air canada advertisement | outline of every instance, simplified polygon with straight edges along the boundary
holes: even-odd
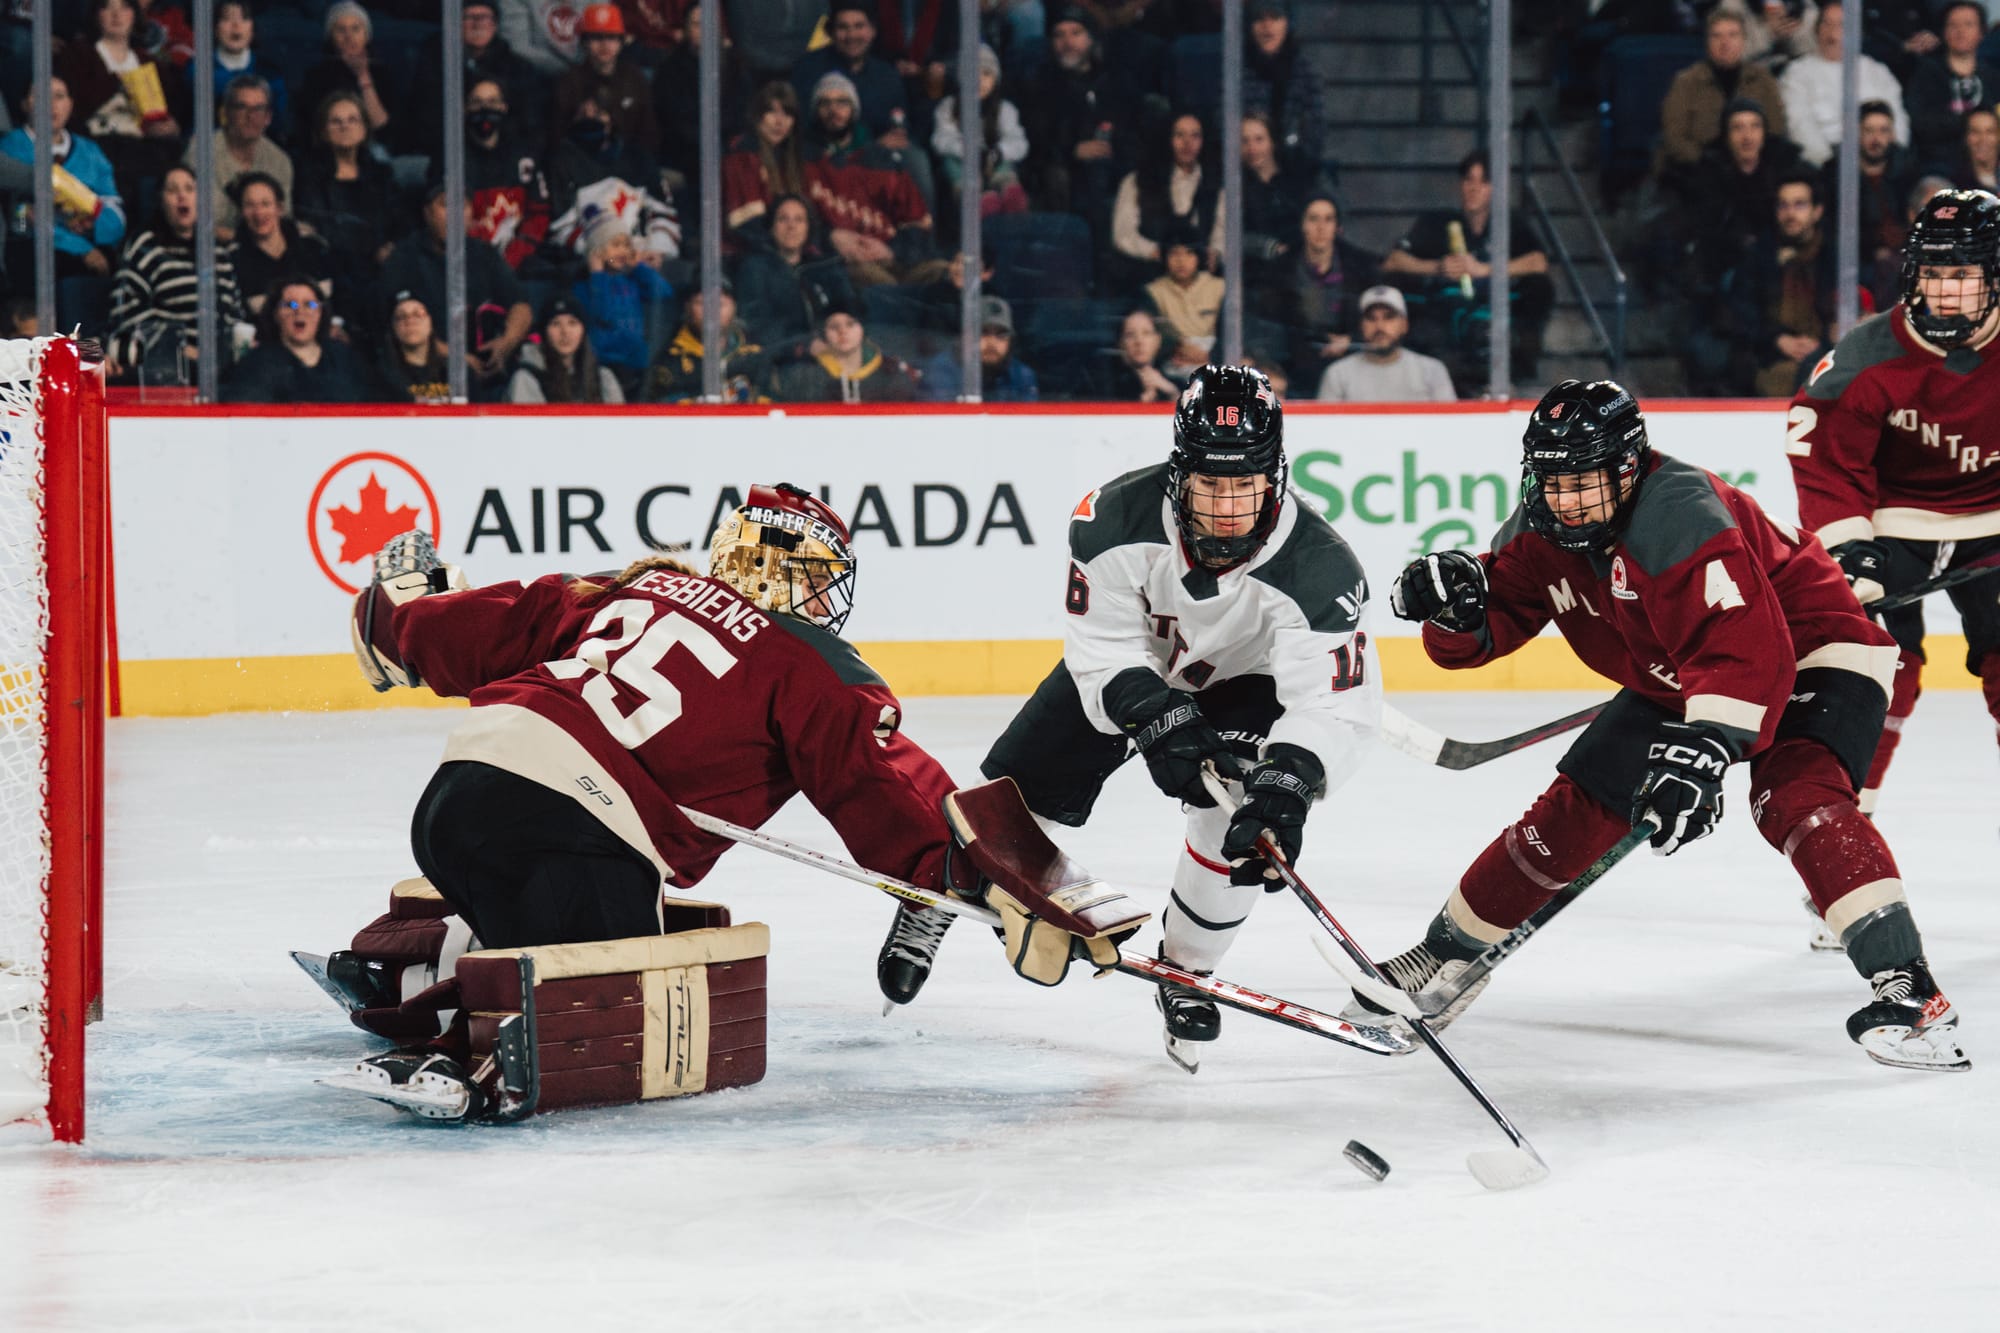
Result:
[[[1081,497],[1117,475],[1164,460],[1172,438],[1168,415],[707,416],[703,415],[439,416],[112,416],[114,541],[122,655],[129,660],[311,655],[346,649],[345,609],[386,539],[419,527],[477,583],[612,570],[651,552],[677,554],[705,568],[708,533],[754,482],[788,481],[818,493],[850,521],[861,565],[850,636],[868,641],[1047,640],[1061,638],[1067,525]],[[1287,420],[1294,501],[1327,516],[1359,553],[1376,593],[1415,555],[1450,547],[1482,548],[1518,498],[1520,411],[1337,414],[1302,410]],[[1651,419],[1654,446],[1722,472],[1787,521],[1795,515],[1781,411],[1657,412]],[[1372,617],[1377,634],[1407,632],[1379,606]]]

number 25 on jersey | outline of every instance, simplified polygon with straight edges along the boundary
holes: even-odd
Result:
[[[613,738],[628,749],[638,749],[684,713],[681,691],[659,671],[664,660],[677,644],[685,647],[710,676],[719,679],[737,665],[738,659],[707,627],[675,610],[653,620],[660,607],[652,600],[633,598],[608,603],[597,612],[573,657],[546,663],[546,668],[560,680],[587,677],[580,694]],[[620,711],[614,679],[640,696],[643,702],[629,714]]]

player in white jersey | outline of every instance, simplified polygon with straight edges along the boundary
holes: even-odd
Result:
[[[1193,972],[1212,972],[1263,890],[1278,883],[1256,852],[1259,831],[1269,830],[1287,858],[1296,860],[1310,803],[1350,777],[1380,719],[1380,685],[1365,627],[1367,588],[1359,562],[1331,525],[1288,488],[1281,407],[1264,374],[1241,366],[1198,368],[1176,405],[1173,451],[1168,462],[1124,475],[1086,496],[1073,514],[1064,657],[997,741],[982,767],[987,778],[1012,777],[1043,823],[1083,826],[1105,780],[1137,747],[1161,791],[1182,803],[1188,819],[1164,922],[1163,957]],[[884,996],[905,1004],[922,988],[949,917],[903,906],[877,963]],[[1216,1005],[1198,993],[1167,985],[1159,996],[1172,1055],[1192,1072],[1195,1061],[1183,1043],[1214,1040],[1220,1027]],[[1217,807],[1200,778],[1205,761],[1244,783],[1245,800],[1233,820]]]

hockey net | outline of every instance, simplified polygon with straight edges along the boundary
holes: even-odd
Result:
[[[75,1142],[83,1133],[83,1027],[100,994],[98,915],[101,902],[102,739],[106,590],[99,576],[108,566],[102,372],[91,351],[66,338],[0,341],[0,1122],[43,1120],[55,1138]]]

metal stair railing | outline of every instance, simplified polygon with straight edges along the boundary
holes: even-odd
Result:
[[[1576,175],[1564,159],[1547,119],[1538,108],[1530,107],[1520,119],[1521,146],[1520,155],[1523,196],[1533,210],[1607,360],[1611,377],[1618,378],[1623,374],[1629,294],[1627,277]],[[1568,246],[1554,226],[1552,216],[1534,180],[1530,153],[1539,139],[1566,188],[1574,207],[1587,225],[1595,247],[1613,284],[1611,328],[1607,329],[1596,304],[1584,284]]]

